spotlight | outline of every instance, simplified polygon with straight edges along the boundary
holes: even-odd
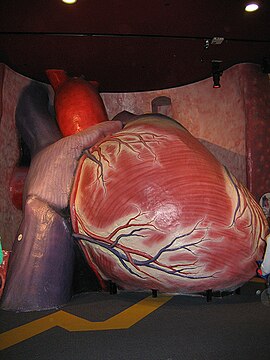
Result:
[[[212,70],[213,84],[213,88],[219,88],[221,87],[220,82],[220,77],[221,77],[223,73],[220,69],[220,65],[222,61],[218,60],[212,60]]]
[[[62,0],[62,2],[64,2],[66,4],[74,4],[78,1],[76,0]]]
[[[259,3],[257,2],[251,2],[247,4],[245,8],[245,11],[248,12],[253,12],[259,9]]]

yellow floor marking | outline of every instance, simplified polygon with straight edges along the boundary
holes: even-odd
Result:
[[[142,300],[116,315],[104,321],[96,322],[89,321],[61,310],[26,324],[10,330],[1,334],[0,335],[0,350],[2,350],[28,339],[45,331],[57,326],[61,327],[69,331],[80,331],[126,329],[132,326],[170,300],[172,296],[161,295],[156,298],[148,297]]]
[[[264,283],[266,282],[266,280],[262,278],[255,277],[253,278],[248,282]]]

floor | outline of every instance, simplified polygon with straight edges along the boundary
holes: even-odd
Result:
[[[243,286],[240,293],[223,296],[214,296],[210,299],[203,296],[187,296],[159,294],[154,298],[151,293],[137,293],[119,292],[114,295],[108,293],[96,292],[83,293],[75,296],[70,303],[59,310],[27,313],[18,313],[0,310],[0,346],[2,358],[6,360],[29,360],[70,359],[74,360],[103,359],[121,359],[135,360],[139,359],[174,360],[251,359],[270,360],[270,305],[262,302],[259,294],[265,289],[265,284],[254,280]]]

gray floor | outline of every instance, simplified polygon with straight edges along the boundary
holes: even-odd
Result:
[[[31,359],[47,360],[70,359],[75,360],[101,359],[109,360],[120,359],[137,360],[141,359],[172,360],[190,359],[194,360],[239,359],[249,360],[253,359],[264,360],[270,360],[270,306],[265,306],[255,291],[264,289],[264,285],[260,283],[248,283],[241,290],[240,295],[230,295],[223,297],[214,297],[211,302],[207,302],[205,297],[174,296],[170,301],[127,330],[72,332],[56,327],[6,349],[1,352],[1,359],[27,360]],[[116,295],[111,295],[107,293],[90,293],[78,295],[66,306],[62,310],[92,321],[102,321],[116,314],[140,300],[149,295],[145,293],[130,293],[120,292]],[[50,311],[29,313],[16,313],[0,311],[1,327],[1,333],[51,313]]]

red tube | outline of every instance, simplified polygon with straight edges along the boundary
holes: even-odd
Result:
[[[90,126],[108,120],[107,114],[101,97],[98,92],[96,82],[89,82],[81,78],[68,78],[63,70],[47,70],[46,73],[55,91],[55,108],[57,121],[62,134],[65,136],[71,135],[86,129]]]
[[[28,167],[16,167],[13,172],[12,177],[10,183],[9,190],[11,195],[11,199],[13,204],[16,208],[20,210],[22,209],[23,195],[23,190],[25,182],[26,177],[29,169]]]

